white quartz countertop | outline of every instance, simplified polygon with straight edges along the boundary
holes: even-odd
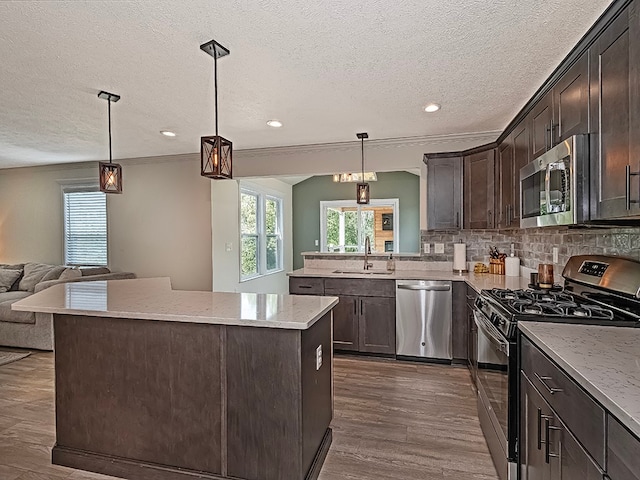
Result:
[[[310,327],[339,302],[337,297],[191,291],[172,290],[169,278],[139,279],[82,282],[58,284],[14,303],[11,307],[15,310],[57,314],[66,314],[152,320],[261,327],[304,330]]]
[[[520,330],[622,423],[640,438],[640,328],[589,326],[585,325],[525,322],[518,322]]]
[[[432,280],[455,281],[464,281],[478,292],[484,289],[500,288],[517,289],[526,289],[530,279],[522,277],[509,277],[504,275],[484,274],[476,274],[472,272],[464,274],[457,274],[450,270],[397,270],[392,273],[388,273],[383,270],[370,270],[371,273],[358,272],[350,273],[335,273],[336,269],[328,268],[302,268],[289,273],[288,276],[299,277],[353,278],[381,279],[402,280]]]

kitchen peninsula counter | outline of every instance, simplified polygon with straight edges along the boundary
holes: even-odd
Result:
[[[503,275],[487,274],[478,274],[471,272],[463,274],[457,274],[450,270],[434,269],[410,270],[397,270],[393,272],[387,272],[383,270],[369,270],[367,274],[362,267],[362,262],[358,262],[358,268],[303,268],[292,271],[287,275],[294,277],[352,278],[398,280],[427,280],[458,281],[465,282],[479,293],[483,289],[499,288],[504,289],[528,289],[529,279],[524,277],[511,277]],[[337,273],[335,270],[348,271],[348,273]]]
[[[307,297],[286,295],[174,291],[168,279],[138,279],[100,282],[66,283],[52,287],[13,304],[15,310],[54,313],[56,397],[56,443],[52,452],[52,463],[126,478],[163,480],[210,479],[316,479],[331,442],[332,396],[331,311],[338,301],[336,297]]]

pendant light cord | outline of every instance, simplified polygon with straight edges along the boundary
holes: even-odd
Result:
[[[219,137],[218,128],[218,105],[217,72],[217,58],[218,56],[214,46],[214,95],[215,101],[214,99],[215,107],[215,135]]]
[[[109,162],[111,165],[112,161],[112,144],[111,123],[111,99],[109,95],[108,102],[108,118],[109,140]]]
[[[361,146],[362,164],[362,177],[361,182],[363,182],[365,181],[364,174],[364,137],[362,137],[361,140]]]

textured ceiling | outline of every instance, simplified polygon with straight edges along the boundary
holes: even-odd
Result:
[[[121,95],[123,99],[112,107],[114,158],[142,157],[199,151],[199,136],[213,134],[213,59],[199,50],[199,45],[213,38],[229,48],[232,55],[219,60],[220,133],[233,141],[236,149],[351,141],[359,131],[368,131],[371,139],[376,139],[494,131],[502,130],[608,5],[611,0],[322,0],[277,0],[157,1],[21,1],[0,3],[0,167],[94,160],[108,158],[106,101],[96,98],[100,89]],[[438,114],[425,114],[422,107],[430,101],[443,104]],[[272,129],[264,123],[274,117],[284,122],[284,128]],[[159,135],[165,128],[179,134],[173,140]]]

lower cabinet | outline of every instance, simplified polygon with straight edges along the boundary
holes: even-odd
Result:
[[[291,294],[305,294],[335,296],[339,297],[339,302],[333,310],[333,345],[335,350],[384,354],[395,354],[396,343],[395,280],[370,279],[290,277],[289,290]]]
[[[608,421],[607,440],[608,438],[607,455],[608,460],[607,467],[607,478],[614,480],[640,480],[640,439],[637,438],[622,425],[613,417],[609,414]]]

